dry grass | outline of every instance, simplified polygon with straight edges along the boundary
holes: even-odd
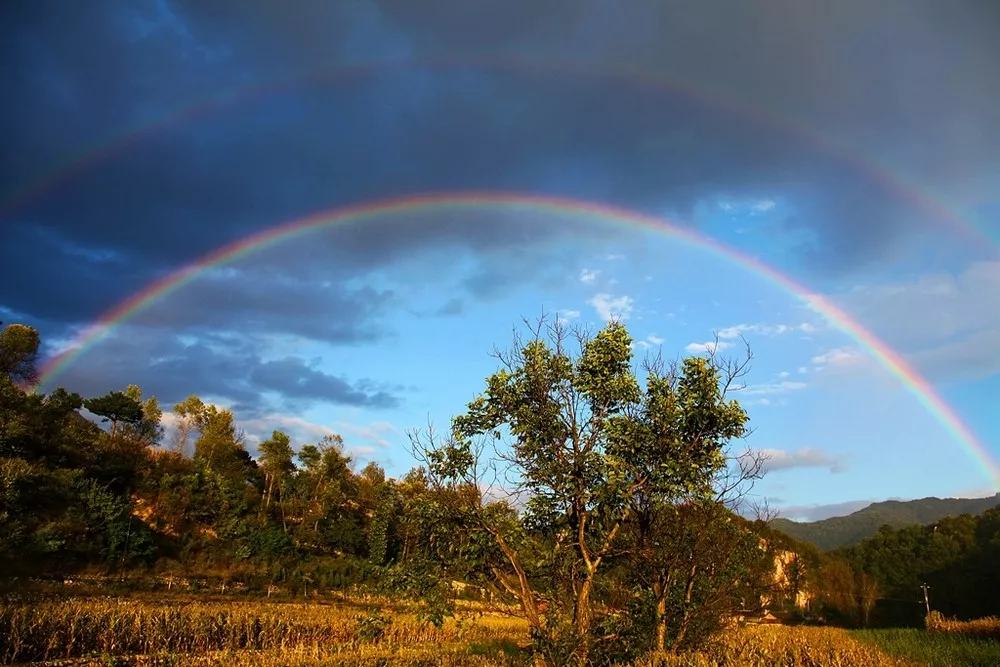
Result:
[[[415,613],[385,613],[374,616],[358,609],[329,605],[252,602],[210,602],[158,603],[117,598],[89,598],[54,601],[9,602],[0,605],[0,664],[84,657],[179,654],[202,654],[221,651],[229,652],[291,650],[319,653],[357,648],[364,644],[401,647],[428,646],[441,650],[442,646],[528,637],[525,622],[505,616],[466,614],[457,620],[449,619],[440,629],[418,621]]]
[[[876,648],[853,640],[844,630],[832,628],[794,627],[767,625],[746,627],[725,634],[702,652],[676,656],[653,656],[638,663],[636,667],[911,667],[915,663],[886,655]]]
[[[967,637],[989,639],[1000,638],[1000,617],[988,617],[967,621],[948,619],[938,612],[931,612],[926,618],[926,629],[933,633],[945,633]]]
[[[466,612],[438,629],[417,621],[415,610],[371,612],[341,605],[255,602],[156,601],[114,598],[80,598],[59,600],[0,602],[0,663],[44,662],[49,665],[180,665],[277,667],[281,665],[374,667],[386,665],[464,667],[514,667],[530,664],[530,656],[518,648],[529,641],[525,622],[508,616]],[[759,626],[728,631],[703,652],[678,656],[650,656],[635,667],[901,667],[915,663],[889,657],[870,644],[856,642],[842,630],[822,628]]]

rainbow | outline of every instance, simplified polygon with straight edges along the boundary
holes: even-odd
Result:
[[[985,447],[952,409],[912,367],[888,346],[833,303],[762,262],[701,234],[652,216],[612,206],[585,201],[509,193],[484,192],[480,193],[441,193],[385,200],[326,210],[270,228],[216,250],[197,261],[153,283],[101,316],[97,322],[79,335],[71,347],[48,362],[42,370],[38,386],[53,380],[77,358],[102,339],[115,327],[211,270],[278,243],[301,237],[321,229],[393,214],[473,210],[487,208],[516,212],[572,215],[581,220],[608,221],[663,233],[714,254],[753,273],[804,302],[832,325],[845,333],[887,370],[898,378],[906,388],[984,470],[992,483],[1000,490],[1000,468]]]
[[[574,61],[534,61],[512,56],[481,56],[462,60],[444,59],[387,61],[316,70],[292,78],[248,85],[222,91],[205,100],[138,124],[104,142],[63,160],[55,169],[32,179],[25,185],[0,194],[0,215],[7,215],[93,167],[114,158],[138,143],[163,131],[211,114],[224,111],[269,95],[319,83],[365,80],[402,71],[436,70],[441,71],[475,70],[585,77],[619,82],[655,93],[679,94],[697,103],[793,137],[848,166],[895,197],[970,240],[1000,251],[1000,237],[994,238],[961,213],[927,192],[892,166],[859,153],[845,142],[839,141],[796,119],[757,105],[739,106],[717,92],[654,76],[617,64],[596,66]]]

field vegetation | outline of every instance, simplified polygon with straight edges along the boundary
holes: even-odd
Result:
[[[0,605],[0,662],[91,661],[176,664],[729,665],[897,665],[937,650],[979,661],[996,647],[996,620],[972,620],[997,613],[1000,510],[896,530],[884,527],[873,539],[827,554],[777,532],[745,502],[765,460],[740,444],[751,423],[737,396],[752,355],[731,359],[700,355],[665,364],[659,357],[637,362],[628,330],[616,322],[593,334],[544,321],[531,324],[499,358],[499,369],[442,434],[431,427],[409,433],[416,467],[394,480],[373,462],[358,470],[339,435],[299,444],[279,430],[250,448],[233,412],[191,396],[173,406],[172,431],[165,432],[160,404],[135,385],[88,399],[59,388],[45,394],[32,391],[39,337],[32,328],[16,324],[0,329],[0,581],[8,593]],[[744,626],[761,619],[844,626],[912,625],[911,634],[847,634],[843,628]],[[923,582],[930,582],[933,605],[956,620],[932,615],[923,630]]]
[[[255,601],[247,602],[211,602],[180,598],[166,604],[148,599],[91,597],[87,598],[8,600],[0,609],[0,662],[13,663],[79,664],[82,659],[97,664],[194,664],[275,665],[279,664],[522,665],[531,663],[528,622],[513,615],[473,608],[461,611],[440,626],[421,620],[416,605],[396,605],[393,611],[358,605]],[[872,667],[894,667],[913,663],[893,658],[868,643],[855,641],[843,629],[770,626],[730,628],[708,640],[698,651],[652,654],[635,660],[632,664],[671,667],[730,665],[737,667],[866,665]]]

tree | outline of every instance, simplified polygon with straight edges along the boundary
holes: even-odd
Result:
[[[625,557],[619,558],[623,582],[637,587],[639,597],[648,597],[653,608],[654,632],[638,627],[639,634],[652,634],[653,644],[647,647],[638,642],[639,647],[665,651],[669,647],[675,651],[689,644],[695,644],[716,630],[738,610],[756,610],[763,595],[771,592],[775,555],[761,545],[761,537],[747,520],[736,514],[755,480],[760,479],[764,456],[750,450],[735,459],[735,464],[718,475],[714,494],[696,494],[666,503],[637,494],[634,498],[626,538],[629,542]]]
[[[857,577],[856,587],[858,592],[858,600],[861,622],[864,627],[868,627],[871,619],[871,613],[880,595],[880,588],[878,580],[863,571],[859,571]]]
[[[38,381],[37,359],[40,342],[39,332],[32,327],[22,324],[12,323],[0,330],[0,374],[5,376],[15,383],[23,385],[32,385]]]
[[[113,438],[117,433],[118,427],[121,423],[138,426],[143,418],[142,404],[136,399],[121,391],[114,391],[102,396],[83,400],[83,406],[92,413],[102,418],[102,422],[111,422],[110,434]]]
[[[150,447],[158,445],[163,435],[163,428],[161,424],[163,414],[156,397],[152,396],[143,401],[143,392],[139,386],[134,384],[127,387],[124,394],[139,404],[141,408],[142,417],[138,422],[126,425],[126,434],[131,437]]]
[[[857,585],[855,576],[851,566],[846,560],[828,554],[821,565],[818,580],[818,591],[821,602],[829,617],[837,621],[850,625],[856,625],[858,620]]]
[[[204,426],[205,406],[198,396],[192,395],[183,401],[174,405],[173,412],[178,419],[173,444],[174,451],[182,455],[187,455],[188,446],[192,433]]]
[[[289,477],[296,469],[293,459],[295,455],[290,443],[290,437],[285,433],[275,430],[272,434],[271,438],[260,443],[258,447],[260,454],[259,465],[265,476],[265,488],[263,509],[266,513],[270,508],[271,503],[275,490],[278,490],[281,502],[287,502],[284,492],[285,484]],[[287,523],[285,513],[283,509],[282,514],[283,527],[287,533]]]
[[[553,536],[546,549],[545,557],[568,562],[553,593],[564,597],[571,614],[569,660],[586,665],[593,642],[593,591],[599,575],[633,509],[632,499],[640,494],[657,503],[710,493],[713,476],[725,465],[724,446],[746,433],[747,415],[738,403],[725,397],[730,379],[712,357],[685,358],[672,377],[648,371],[643,390],[632,366],[632,339],[623,324],[613,321],[592,337],[582,330],[571,334],[558,320],[552,325],[541,319],[526,342],[515,334],[515,347],[508,353],[496,353],[503,367],[486,380],[486,388],[452,424],[452,437],[444,443],[416,432],[410,437],[434,478],[481,489],[484,480],[475,442],[500,443],[486,467],[503,473],[526,502],[525,521]],[[492,523],[496,503],[484,502],[480,491],[478,499],[463,510],[474,527],[491,535],[507,561],[508,572],[497,571],[498,578],[517,598],[536,639],[536,651],[556,640],[542,611],[523,548],[518,547],[517,523]],[[578,342],[575,356],[567,349],[572,337]]]
[[[222,468],[226,468],[235,461],[234,457],[238,449],[242,449],[242,434],[237,428],[234,415],[230,410],[220,409],[214,405],[207,405],[197,416],[195,421],[200,433],[199,437],[195,443],[194,458],[203,462],[208,469],[218,470]]]

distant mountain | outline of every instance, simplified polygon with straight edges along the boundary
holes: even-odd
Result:
[[[846,516],[830,518],[813,522],[799,522],[781,518],[773,520],[770,525],[773,529],[786,534],[797,540],[810,543],[824,550],[830,550],[854,544],[877,533],[880,527],[887,524],[895,528],[900,528],[908,525],[933,523],[945,517],[966,514],[977,515],[1000,504],[1000,492],[992,497],[968,499],[931,497],[908,501],[888,501],[875,503]]]

